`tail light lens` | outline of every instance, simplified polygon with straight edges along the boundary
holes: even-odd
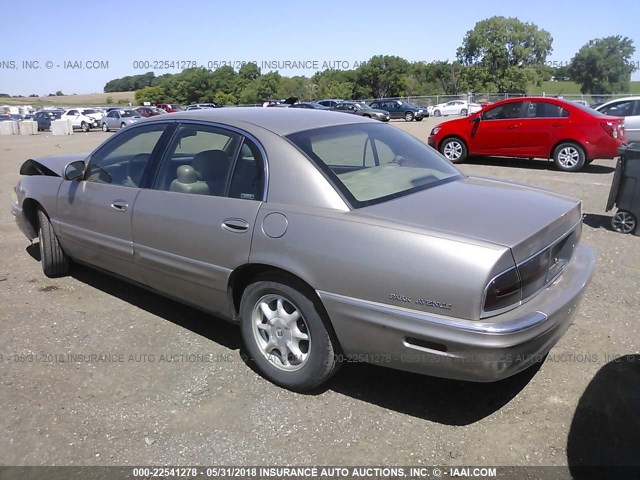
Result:
[[[517,304],[521,299],[521,283],[518,271],[515,267],[504,272],[493,279],[489,284],[485,292],[484,311],[489,312],[499,310]]]
[[[624,126],[611,122],[601,122],[601,126],[605,131],[608,135],[615,139],[623,135]]]

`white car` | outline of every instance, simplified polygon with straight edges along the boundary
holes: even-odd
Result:
[[[482,108],[481,104],[471,103],[461,100],[453,100],[448,102],[435,105],[435,106],[428,107],[427,112],[432,116],[461,115],[463,116],[480,111]]]
[[[80,129],[85,132],[87,132],[92,128],[97,128],[99,125],[96,120],[92,117],[83,114],[81,109],[68,109],[61,115],[60,119],[65,120],[71,120],[72,126],[75,129]]]
[[[95,121],[96,126],[100,126],[103,117],[103,113],[99,110],[92,108],[79,108],[81,109],[77,109],[84,115],[93,118]]]
[[[602,114],[619,117],[624,117],[625,135],[627,138],[628,142],[640,142],[640,96],[631,96],[633,97],[618,98],[607,102],[594,108]]]

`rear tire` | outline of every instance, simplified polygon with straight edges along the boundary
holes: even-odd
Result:
[[[62,249],[48,217],[41,209],[38,212],[39,232],[38,230],[41,261],[43,271],[46,276],[52,278],[63,276],[68,273],[70,265],[69,259]]]
[[[625,234],[633,233],[636,229],[637,225],[637,221],[634,215],[629,212],[623,210],[619,210],[612,218],[611,223],[613,229],[617,232]]]
[[[243,293],[240,305],[240,323],[243,340],[251,361],[264,377],[276,384],[294,391],[308,391],[329,380],[337,370],[340,363],[336,357],[336,348],[323,317],[322,308],[309,292],[302,286],[287,280],[262,277],[250,284]]]
[[[468,111],[467,110],[467,109],[462,108],[464,109],[461,109],[460,115],[463,116],[467,116]]]
[[[468,154],[468,150],[466,144],[460,139],[456,137],[451,137],[444,140],[440,145],[439,149],[442,154],[451,162],[456,164],[461,163],[467,158]]]
[[[440,117],[441,115],[441,111],[439,110],[435,110],[433,114],[436,117]]]
[[[85,122],[82,122],[81,125],[81,130],[84,132],[86,132],[90,131],[90,125]]]
[[[554,163],[559,170],[570,172],[580,171],[584,166],[586,161],[584,150],[578,144],[571,142],[563,142],[554,149],[553,156]]]

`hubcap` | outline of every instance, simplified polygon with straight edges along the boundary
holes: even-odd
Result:
[[[459,142],[455,141],[451,141],[445,145],[444,150],[443,148],[443,153],[446,158],[450,160],[456,160],[460,158],[462,154],[462,146]]]
[[[612,220],[612,225],[615,230],[622,233],[630,233],[635,230],[636,223],[633,216],[627,212],[622,211],[616,213]]]
[[[572,147],[565,147],[558,153],[558,161],[562,167],[569,168],[575,167],[578,164],[580,156],[576,148]]]
[[[263,355],[276,367],[285,371],[296,371],[303,367],[308,360],[311,347],[310,333],[306,322],[297,307],[287,299],[277,294],[268,294],[259,299],[253,310],[252,319],[254,338]]]

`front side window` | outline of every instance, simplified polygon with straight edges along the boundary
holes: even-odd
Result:
[[[459,171],[432,149],[412,136],[388,125],[350,124],[310,130],[292,134],[288,138],[310,158],[330,179],[347,198],[355,209],[405,195],[463,177]]]
[[[128,130],[116,136],[93,154],[85,173],[85,181],[110,184],[129,187],[139,187],[144,171],[155,148],[166,127],[166,124],[155,124]]]
[[[509,102],[492,108],[485,111],[482,116],[483,120],[493,120],[514,119],[521,118],[521,113],[524,103],[525,102]]]

